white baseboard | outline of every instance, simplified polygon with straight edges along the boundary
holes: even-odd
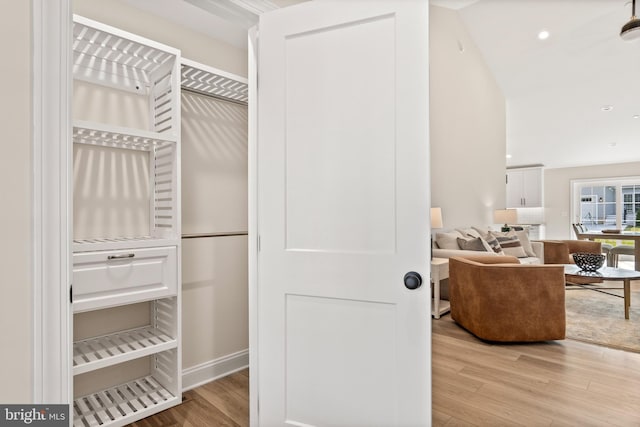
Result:
[[[182,378],[183,392],[228,375],[235,372],[248,367],[249,363],[249,350],[245,350],[235,353],[191,367],[182,370]]]

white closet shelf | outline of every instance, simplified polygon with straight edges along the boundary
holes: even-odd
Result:
[[[181,84],[182,88],[207,95],[214,96],[243,103],[248,103],[248,83],[247,79],[186,59],[182,58],[181,63]]]
[[[171,69],[176,59],[179,55],[179,50],[74,14],[72,50],[73,48],[73,72],[74,78],[84,80],[103,85],[116,87],[138,93],[147,94],[152,86],[164,77]]]
[[[75,399],[73,404],[74,416],[74,427],[99,426],[107,424],[111,426],[123,426],[132,422],[180,403],[178,397],[174,396],[162,386],[151,375],[115,387]]]
[[[159,238],[148,236],[140,236],[136,237],[124,237],[102,238],[73,239],[73,252],[83,252],[109,250],[144,248],[167,246],[177,246],[179,238]]]
[[[150,355],[177,347],[177,340],[155,328],[149,326],[75,342],[73,346],[73,374],[77,375],[138,358]]]
[[[95,145],[107,147],[149,151],[155,148],[160,147],[168,146],[177,142],[177,138],[165,134],[137,129],[112,126],[93,122],[75,121],[73,128],[73,142],[75,143]]]

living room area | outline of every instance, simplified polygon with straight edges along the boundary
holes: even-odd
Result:
[[[640,157],[633,149],[640,130],[640,119],[630,93],[637,93],[638,42],[621,39],[620,30],[632,14],[630,1],[509,2],[493,0],[447,1],[430,0],[430,70],[431,206],[441,214],[441,226],[431,234],[474,229],[501,231],[502,222],[494,215],[508,207],[517,210],[517,220],[508,222],[535,230],[529,240],[576,241],[572,225],[585,222],[587,210],[593,208],[593,221],[586,226],[592,230],[627,228],[629,212],[636,209],[635,183],[640,184]],[[433,425],[639,425],[638,413],[640,366],[640,281],[630,280],[629,318],[625,320],[622,290],[593,290],[597,287],[622,288],[622,282],[561,286],[567,333],[564,339],[545,338],[501,343],[480,339],[451,318],[449,289],[441,289],[444,305],[434,313],[432,324],[433,378]],[[509,199],[505,175],[526,170],[538,170],[539,203],[517,207]],[[534,296],[525,295],[526,304],[514,303],[512,307],[496,303],[485,321],[498,323],[500,309],[529,314]],[[619,256],[618,268],[637,270],[633,255]],[[553,316],[550,304],[541,308],[548,322]],[[432,262],[432,273],[450,275]],[[631,197],[616,188],[632,185]],[[602,243],[616,245],[629,244],[621,239]],[[581,202],[581,196],[588,193],[596,198]],[[542,264],[546,255],[537,253]]]

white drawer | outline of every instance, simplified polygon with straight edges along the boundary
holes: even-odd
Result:
[[[177,291],[177,247],[161,247],[130,250],[119,250],[77,253],[73,254],[73,308],[75,312],[83,311],[166,297],[176,295]]]

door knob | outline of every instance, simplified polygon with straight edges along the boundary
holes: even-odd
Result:
[[[413,271],[407,272],[404,277],[404,281],[405,287],[411,290],[412,290],[416,289],[420,287],[422,283],[422,278],[420,274],[416,272]]]

